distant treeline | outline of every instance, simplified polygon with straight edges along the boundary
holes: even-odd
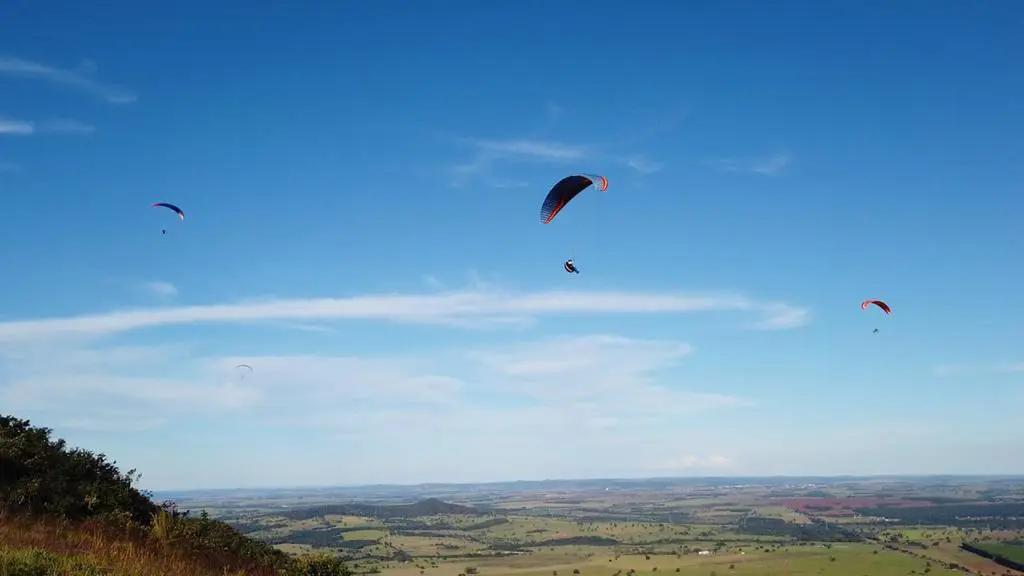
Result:
[[[618,513],[602,508],[596,508],[582,507],[575,510],[581,513],[585,513],[586,522],[617,522],[632,521],[640,516],[644,515],[643,513],[631,512]],[[652,512],[648,510],[646,515],[652,515],[672,520],[661,520],[668,522],[673,521],[680,522],[684,522],[692,515],[689,511],[675,510],[667,512],[663,511]]]
[[[535,547],[570,546],[613,546],[621,544],[618,540],[609,537],[592,535],[586,535],[582,536],[577,536],[549,539],[528,544],[528,546]]]
[[[956,527],[990,527],[994,529],[1017,529],[1024,528],[1024,502],[1011,503],[965,504],[954,504],[923,507],[895,507],[855,508],[856,513],[867,516],[885,517],[897,524],[921,524],[944,525]]]
[[[462,528],[462,530],[473,531],[481,530],[509,523],[508,518],[500,517],[482,521]]]
[[[855,531],[843,528],[837,525],[813,520],[810,524],[800,524],[789,522],[779,518],[751,516],[744,519],[738,526],[738,532],[749,534],[767,536],[779,536],[791,538],[800,541],[839,542],[858,542],[863,540],[862,536]]]
[[[662,512],[653,512],[649,511],[641,513],[633,512],[617,514],[605,511],[599,514],[587,515],[583,520],[589,523],[595,523],[600,522],[625,524],[626,523],[671,524],[689,524],[696,523],[696,519],[690,514],[682,511]],[[567,520],[578,521],[582,519],[578,517],[567,515],[554,515]]]
[[[259,531],[263,531],[281,528],[288,528],[290,524],[284,521],[271,521],[265,522],[237,519],[239,520],[222,520],[226,523],[242,534],[248,534]],[[374,526],[360,525],[362,526],[330,527],[330,529],[339,534],[350,532],[378,529]],[[329,527],[325,526],[322,528],[317,528],[312,530],[325,530]]]
[[[965,542],[961,544],[961,548],[969,552],[991,559],[999,564],[1015,570],[1024,572],[1024,547],[1008,544],[977,543],[971,544]]]
[[[251,521],[226,519],[222,521],[230,526],[243,535],[258,531],[279,528],[287,527],[289,523],[280,521],[274,522],[262,523],[258,521]]]
[[[305,520],[327,515],[345,515],[381,518],[409,518],[447,514],[452,515],[481,515],[489,513],[467,506],[444,502],[434,498],[430,498],[411,504],[383,505],[360,503],[354,503],[334,505],[326,505],[290,510],[279,515],[294,520]]]
[[[376,544],[377,540],[344,540],[343,532],[352,531],[352,528],[322,527],[305,530],[300,530],[281,535],[277,535],[259,538],[262,541],[272,545],[277,544],[297,544],[308,545],[315,548],[332,548],[357,549]]]
[[[948,496],[919,496],[909,495],[903,496],[897,495],[893,495],[892,498],[901,498],[902,500],[928,502],[939,505],[978,503],[976,499],[973,500],[968,498]],[[890,497],[878,495],[879,498]]]
[[[393,529],[389,529],[389,533],[396,536],[409,536],[433,538],[447,538],[451,537],[451,533],[437,531],[423,530]]]
[[[426,535],[425,532],[451,531],[476,531],[508,523],[509,519],[502,517],[485,520],[469,525],[462,526],[457,524],[445,522],[435,522],[429,523],[418,520],[404,519],[393,519],[388,521],[388,527],[392,533],[397,534],[410,533],[415,532],[415,534],[405,534],[408,535]],[[439,537],[444,537],[446,534],[440,534]]]
[[[500,542],[491,544],[488,548],[493,551],[516,552],[521,552],[529,550],[530,548],[564,546],[613,546],[620,545],[621,542],[613,538],[601,536],[588,535],[584,536],[578,536],[558,538],[537,541],[517,543],[509,542]]]
[[[621,512],[599,508],[581,507],[573,510],[573,514],[562,512],[553,513],[547,509],[529,508],[507,508],[500,511],[506,514],[510,514],[537,517],[566,519],[571,521],[628,523],[632,522],[678,524],[687,524],[694,523],[693,515],[689,512],[678,510],[665,511],[664,509],[653,509],[637,506]],[[584,513],[585,517],[578,516],[574,513]]]

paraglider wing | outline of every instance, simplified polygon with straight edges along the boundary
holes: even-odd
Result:
[[[595,175],[578,174],[565,177],[553,186],[544,200],[540,213],[540,219],[542,223],[549,224],[568,203],[585,189],[593,184],[600,191],[606,191],[608,187],[608,181],[606,177]]]
[[[175,212],[178,216],[180,220],[184,220],[185,216],[184,212],[177,206],[173,204],[169,203],[161,202],[151,204],[151,207],[161,207],[169,209]]]
[[[235,367],[237,368],[246,368],[250,371],[253,371],[253,369],[250,365],[246,364],[240,364]]]
[[[878,307],[882,310],[888,315],[892,314],[891,313],[891,309],[888,304],[883,301],[870,299],[862,302],[861,307],[865,311],[869,306],[874,305]]]

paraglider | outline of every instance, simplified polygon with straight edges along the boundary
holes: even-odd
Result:
[[[240,364],[236,366],[236,370],[241,370],[240,379],[244,379],[247,373],[253,372],[253,368],[247,364]],[[240,369],[246,369],[249,371],[242,370]]]
[[[160,207],[169,209],[176,213],[179,219],[183,221],[185,219],[185,215],[183,211],[177,206],[173,204],[164,202],[151,203],[151,207]],[[166,229],[162,229],[162,234],[166,234]]]
[[[577,174],[568,176],[560,180],[550,189],[543,202],[540,212],[540,222],[548,225],[570,201],[590,186],[594,186],[600,192],[606,191],[608,187],[608,180],[604,176],[584,174]],[[568,259],[563,264],[563,268],[568,273],[579,273],[572,259]]]
[[[872,299],[868,299],[863,301],[861,305],[862,310],[866,310],[872,305],[876,306],[882,310],[887,316],[891,315],[891,308],[886,302],[879,300]],[[876,328],[873,331],[873,333],[878,333],[880,329]]]
[[[549,224],[569,202],[592,184],[600,192],[606,191],[608,187],[608,180],[604,176],[583,174],[578,174],[564,177],[552,187],[545,198],[540,211],[540,219],[543,224]]]

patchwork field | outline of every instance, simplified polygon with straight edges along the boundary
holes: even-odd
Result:
[[[673,556],[613,555],[581,551],[543,557],[543,563],[538,558],[524,557],[468,563],[439,563],[436,568],[429,567],[422,571],[414,566],[403,566],[386,569],[383,573],[389,576],[420,576],[424,574],[440,576],[456,576],[474,568],[478,574],[518,574],[524,576],[566,576],[574,574],[585,576],[656,576],[663,573],[685,576],[732,575],[769,575],[818,576],[822,574],[868,574],[874,576],[903,576],[913,572],[940,575],[952,575],[958,572],[942,568],[930,568],[928,561],[896,552],[863,545],[848,545],[829,549],[821,547],[782,550],[778,552],[727,553],[705,556],[689,555],[681,557]]]
[[[663,574],[715,576],[769,575],[858,576],[975,574],[988,576],[1005,574],[1024,548],[1024,491],[1014,483],[994,488],[979,484],[944,484],[928,486],[847,483],[833,486],[791,486],[673,487],[650,490],[583,489],[574,493],[488,494],[454,503],[432,498],[419,501],[290,506],[284,511],[248,512],[227,519],[248,533],[293,554],[331,553],[343,558],[354,573],[390,576],[458,576],[515,574],[525,576],[659,576]]]

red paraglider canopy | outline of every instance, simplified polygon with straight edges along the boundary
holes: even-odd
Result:
[[[870,299],[862,302],[861,307],[862,309],[866,310],[869,306],[874,305],[878,307],[882,310],[888,315],[891,314],[891,309],[888,304],[883,301],[879,300]]]

